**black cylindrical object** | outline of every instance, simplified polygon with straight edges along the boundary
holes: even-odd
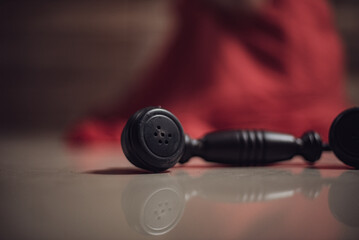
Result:
[[[199,139],[192,139],[184,133],[179,120],[170,112],[159,107],[148,107],[138,111],[129,119],[123,131],[121,141],[124,153],[130,162],[140,168],[155,172],[160,172],[172,167],[178,162],[184,163],[194,156],[198,156],[210,162],[238,165],[262,165],[290,159],[298,154],[311,163],[320,159],[322,152],[332,149],[338,158],[346,164],[353,167],[359,168],[359,108],[352,108],[341,113],[334,121],[330,130],[330,146],[323,143],[318,133],[311,131],[306,132],[300,139],[291,135],[260,130],[237,130],[212,132]]]

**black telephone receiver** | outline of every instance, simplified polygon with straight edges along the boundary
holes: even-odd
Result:
[[[262,165],[290,159],[296,155],[300,155],[307,161],[312,163],[320,159],[322,152],[332,150],[341,161],[352,167],[359,168],[359,107],[348,109],[337,116],[331,126],[329,134],[329,144],[323,143],[318,133],[311,131],[305,132],[300,139],[288,134],[257,130],[246,130],[218,131],[207,134],[202,139],[192,139],[185,134],[179,121],[172,113],[160,107],[147,107],[136,112],[128,121],[122,133],[121,142],[124,153],[130,162],[140,168],[155,172],[162,172],[179,162],[184,163],[194,156],[198,156],[207,161],[228,164],[247,166],[252,165]]]

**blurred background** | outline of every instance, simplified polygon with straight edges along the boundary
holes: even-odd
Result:
[[[21,0],[13,1],[5,0],[0,3],[0,127],[1,131],[62,131],[68,126],[94,109],[104,107],[109,103],[119,99],[136,81],[151,61],[158,55],[170,36],[175,23],[171,10],[171,0],[64,0],[60,1],[38,0],[29,1]],[[338,29],[342,37],[347,57],[347,93],[354,104],[359,105],[359,44],[359,0],[331,0]]]

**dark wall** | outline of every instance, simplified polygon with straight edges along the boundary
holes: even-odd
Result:
[[[104,105],[120,97],[125,93],[127,88],[140,74],[146,61],[156,53],[169,29],[170,21],[168,6],[168,1],[154,0],[120,0],[112,1],[108,0],[98,1],[71,0],[54,1],[36,0],[32,1],[25,0],[21,1],[9,1],[0,3],[0,78],[1,82],[0,105],[1,112],[0,125],[4,128],[61,128],[85,114],[91,109]]]
[[[336,16],[337,24],[339,30],[342,36],[345,46],[347,54],[347,67],[349,72],[353,75],[359,75],[359,14],[359,1],[355,0],[332,0]]]
[[[347,71],[347,91],[353,103],[354,104],[359,105],[359,1],[355,0],[331,0],[335,11],[338,29],[342,37],[345,49],[347,60],[347,65],[346,63]]]
[[[90,110],[120,98],[125,94],[127,89],[143,72],[144,66],[156,55],[172,28],[173,21],[169,6],[171,1],[165,0],[105,0],[101,1],[89,0],[69,0],[55,1],[35,0],[31,1],[20,0],[18,1],[1,1],[0,7],[0,127],[8,129],[61,129]],[[349,77],[348,91],[354,101],[359,104],[359,68],[359,0],[338,0],[333,2],[336,12],[338,26],[343,37],[348,55],[348,65]]]

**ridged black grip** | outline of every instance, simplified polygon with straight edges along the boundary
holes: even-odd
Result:
[[[287,134],[277,133],[258,130],[241,130],[237,131],[226,131],[214,132],[206,135],[195,144],[192,149],[192,154],[199,156],[210,162],[241,165],[260,165],[289,159],[298,154],[300,154],[303,149],[303,143],[302,139],[298,139],[291,135]]]

